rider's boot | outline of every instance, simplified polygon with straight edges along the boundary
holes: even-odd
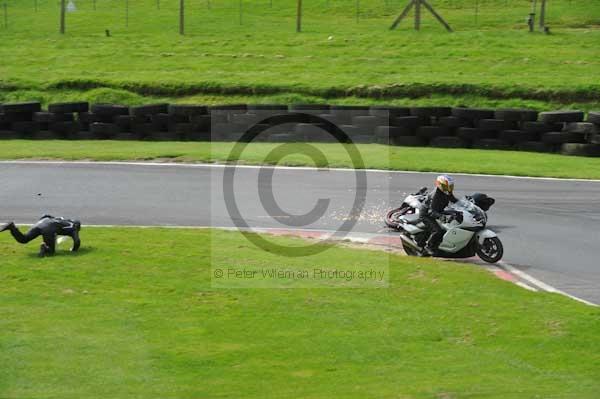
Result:
[[[429,256],[434,256],[436,250],[428,244],[429,245],[426,245],[424,249],[424,253],[428,255]]]
[[[49,247],[44,243],[43,242],[40,246],[40,250],[38,256],[42,258],[50,254]]]
[[[10,223],[7,223],[0,225],[0,232],[2,232],[10,229],[15,224],[12,222],[8,222]]]
[[[424,248],[424,253],[428,255],[429,256],[434,256],[437,250],[439,243],[434,241],[438,241],[431,238],[427,241],[427,242]]]

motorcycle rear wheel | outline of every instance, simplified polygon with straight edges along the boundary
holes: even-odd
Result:
[[[408,205],[404,204],[399,208],[393,209],[389,211],[386,215],[385,220],[386,226],[392,228],[401,230],[401,223],[398,221],[399,217],[403,216],[410,208]]]
[[[503,255],[503,245],[498,237],[492,237],[490,238],[485,238],[483,244],[477,244],[476,252],[479,257],[483,260],[488,263],[496,263],[502,259]]]

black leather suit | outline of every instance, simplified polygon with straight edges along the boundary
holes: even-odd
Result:
[[[68,236],[72,238],[74,243],[71,251],[77,251],[80,246],[79,232],[82,224],[79,221],[67,219],[60,217],[55,217],[48,215],[44,215],[40,220],[33,225],[28,232],[23,234],[12,222],[4,228],[9,230],[16,241],[22,244],[26,244],[40,236],[44,239],[40,249],[40,256],[49,255],[53,255],[55,251],[56,240],[57,236]]]
[[[423,209],[422,218],[423,222],[431,233],[427,243],[427,248],[433,251],[437,250],[443,239],[445,232],[438,224],[436,220],[446,213],[444,211],[450,202],[454,203],[458,201],[453,194],[447,194],[436,188],[434,192],[428,194],[428,198],[425,202],[425,209]]]

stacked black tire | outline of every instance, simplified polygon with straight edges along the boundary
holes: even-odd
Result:
[[[443,107],[420,107],[411,109],[411,114],[419,117],[421,125],[416,129],[416,136],[425,141],[427,145],[440,148],[471,148],[503,150],[508,149],[514,149],[517,143],[523,142],[532,136],[523,133],[520,129],[524,122],[538,119],[536,111],[520,110],[500,110],[459,107],[455,108]]]
[[[212,125],[212,141],[254,141],[258,142],[271,141],[279,142],[298,141],[303,141],[298,137],[293,136],[293,127],[288,125],[279,125],[275,128],[276,123],[271,120],[274,116],[288,113],[288,107],[284,105],[275,105],[263,104],[261,105],[241,105],[219,106],[211,107]],[[249,136],[251,127],[256,134]]]
[[[87,102],[57,103],[48,105],[48,111],[42,111],[39,101],[27,103],[5,104],[0,107],[0,139],[58,139],[81,140],[131,140],[206,141],[210,140],[211,117],[206,106],[157,104],[131,107],[113,104],[94,104],[90,106]]]
[[[377,142],[405,146],[427,146],[445,148],[470,148],[500,150],[518,150],[540,152],[559,152],[566,155],[593,156],[600,156],[600,112],[589,112],[587,123],[583,122],[585,113],[578,111],[539,112],[526,109],[487,109],[460,107],[453,108],[445,107],[414,107],[410,108],[396,108],[390,115],[388,125],[376,127]]]
[[[582,156],[600,157],[600,112],[589,112],[587,122],[580,122],[584,119],[582,115],[578,115],[565,122],[562,134],[563,141],[560,145],[560,153],[565,155]]]
[[[73,139],[80,129],[78,114],[87,112],[89,105],[84,102],[52,104],[45,113],[42,111],[40,102],[28,102],[24,103],[5,104],[0,107],[0,139],[14,138],[35,139]]]
[[[443,148],[471,148],[501,150],[519,150],[541,152],[558,152],[566,155],[589,156],[600,156],[600,112],[589,112],[586,121],[584,112],[574,111],[539,112],[525,109],[490,109],[434,106],[430,107],[352,106],[317,104],[294,104],[289,106],[277,104],[208,106],[177,104],[156,104],[131,107],[113,104],[89,104],[85,102],[58,103],[49,105],[47,111],[43,111],[39,102],[0,104],[0,139],[24,138],[29,139],[204,141],[328,142],[377,143],[398,146],[427,146]],[[301,118],[282,123],[281,115],[311,115],[306,121]],[[255,136],[249,136],[250,127]]]
[[[157,104],[129,107],[110,104],[96,104],[91,106],[91,112],[87,116],[90,123],[89,128],[89,133],[93,139],[134,140],[169,141],[208,141],[210,137],[210,118],[207,106]]]

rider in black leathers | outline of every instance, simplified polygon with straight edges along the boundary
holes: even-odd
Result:
[[[44,239],[41,245],[39,254],[41,257],[55,254],[56,236],[68,236],[73,239],[74,244],[71,250],[74,252],[78,250],[81,244],[79,236],[79,232],[81,228],[81,222],[77,220],[72,220],[59,217],[54,217],[50,215],[44,215],[39,221],[32,226],[28,232],[24,234],[15,226],[14,222],[9,223],[0,228],[0,232],[9,230],[16,241],[22,244],[25,244],[40,236]]]
[[[445,231],[438,225],[437,220],[446,213],[445,209],[450,202],[454,203],[458,200],[453,196],[454,182],[452,177],[445,175],[437,176],[435,184],[436,188],[433,192],[429,194],[421,214],[421,219],[431,233],[424,250],[430,255],[434,255],[442,241]]]

